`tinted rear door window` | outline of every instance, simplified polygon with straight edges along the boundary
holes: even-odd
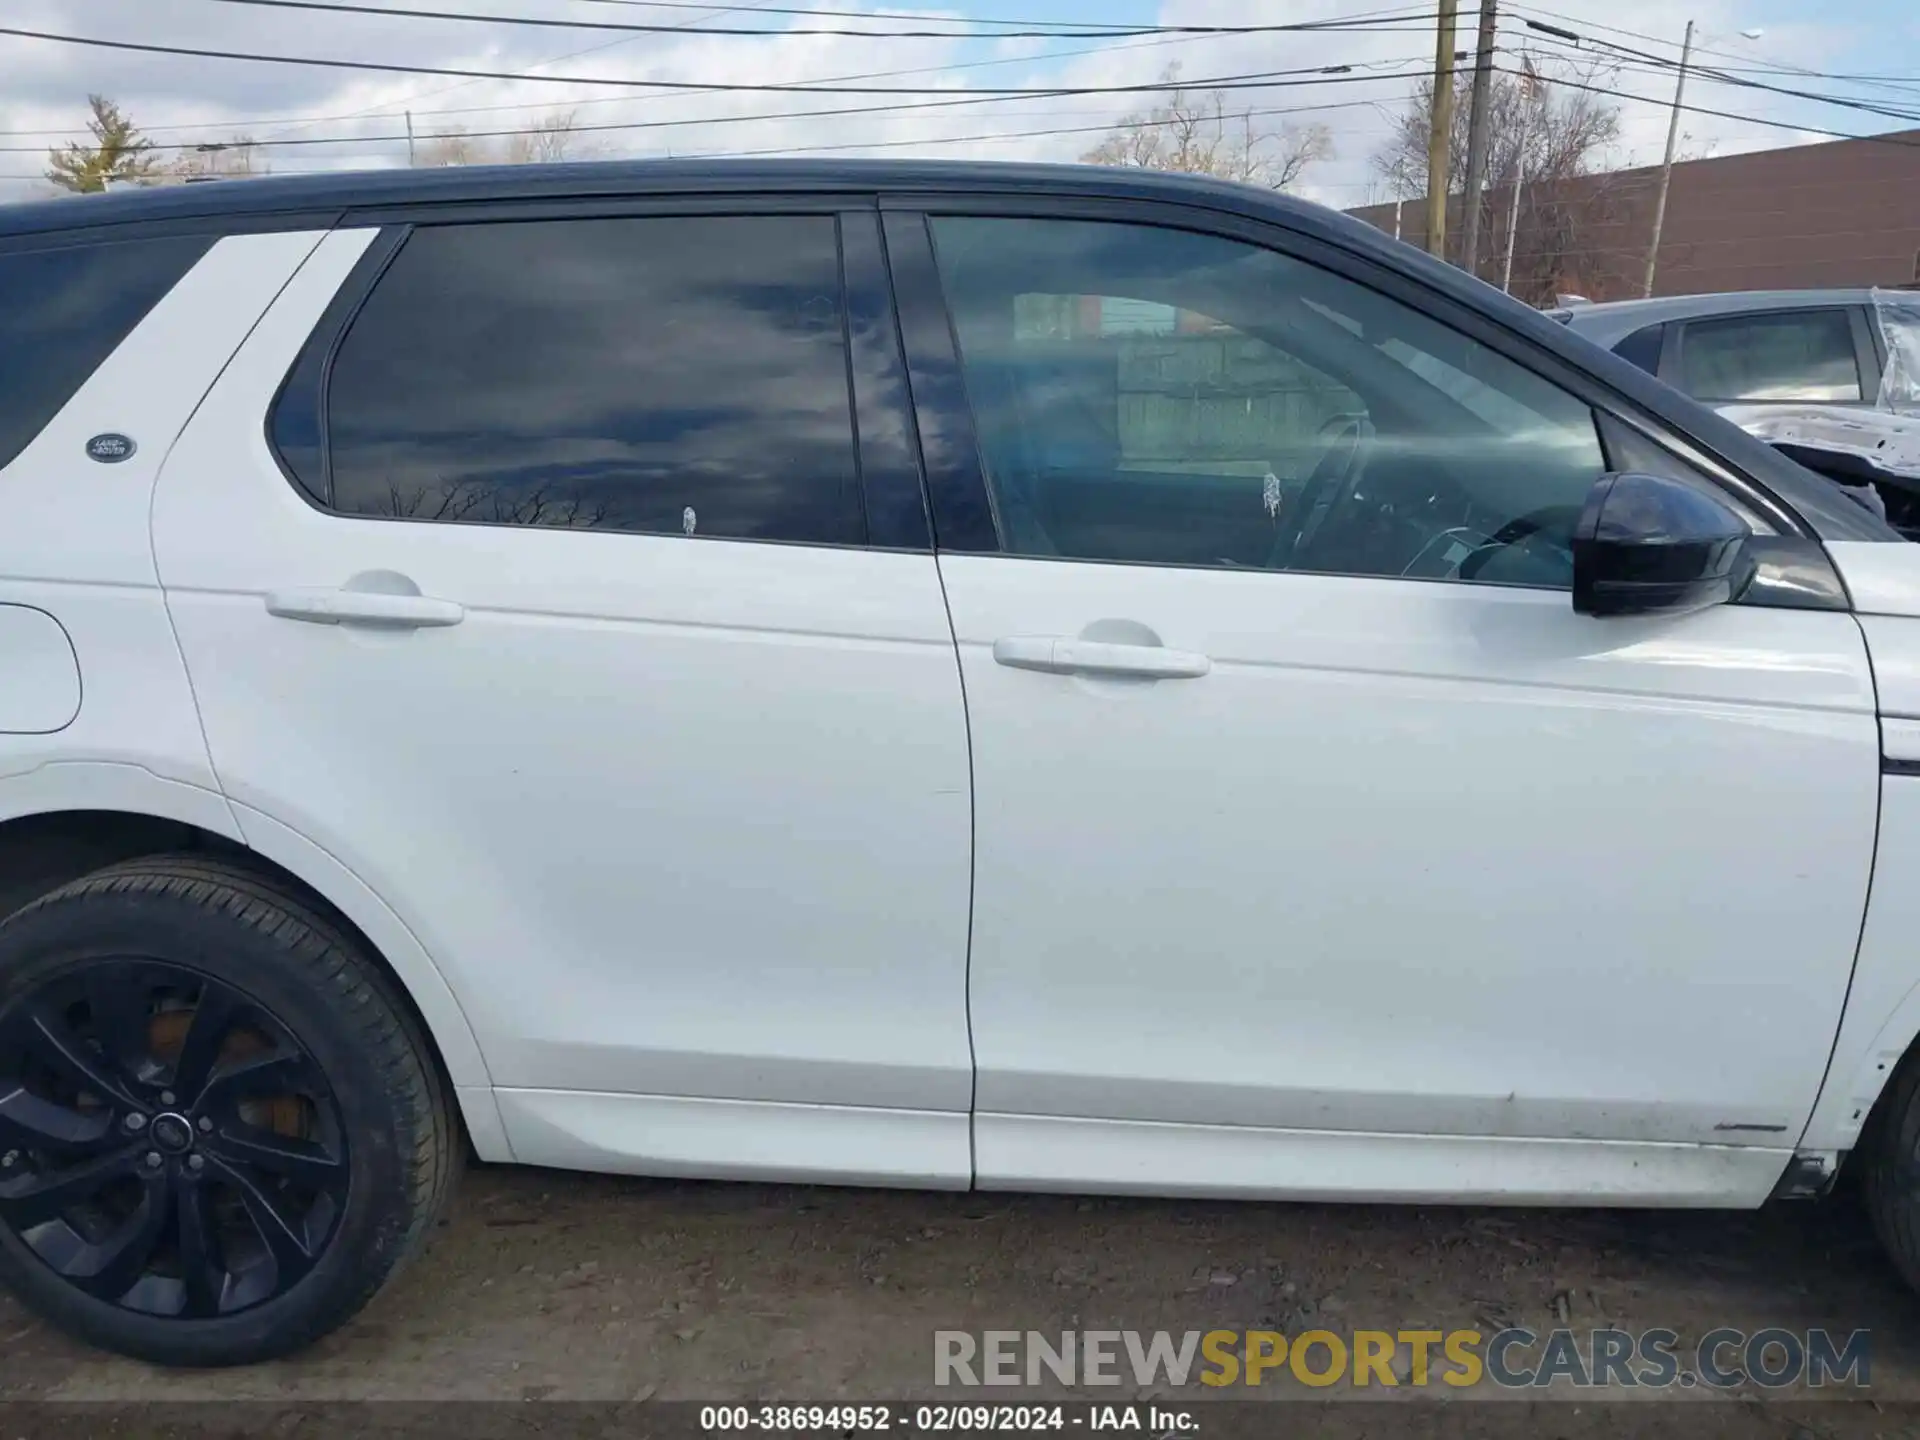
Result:
[[[343,341],[328,384],[330,504],[346,513],[453,522],[555,526],[826,544],[864,541],[848,374],[837,226],[832,216],[647,217],[453,225],[421,229],[406,241]]]
[[[1851,320],[1843,308],[1776,313],[1760,313],[1687,323],[1682,342],[1682,389],[1699,399],[1719,401],[1859,401],[1863,395]]]
[[[1658,374],[1666,327],[1662,323],[1641,328],[1620,341],[1613,349],[1616,354],[1651,374]]]
[[[208,237],[181,237],[131,242],[91,244],[0,254],[0,466],[6,466],[21,452],[212,243]]]

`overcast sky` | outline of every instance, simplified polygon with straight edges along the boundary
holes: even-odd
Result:
[[[582,137],[605,156],[720,154],[834,146],[829,152],[1023,159],[1074,159],[1099,138],[1099,129],[1151,101],[1143,96],[1020,97],[936,108],[810,118],[736,119],[809,110],[888,107],[991,88],[1149,84],[1176,60],[1187,80],[1342,64],[1363,78],[1238,90],[1231,99],[1275,126],[1319,120],[1332,131],[1336,154],[1309,172],[1302,190],[1332,205],[1353,206],[1377,196],[1368,162],[1409,90],[1408,76],[1433,62],[1431,19],[1381,20],[1381,33],[1052,40],[640,34],[283,10],[211,0],[3,0],[0,26],[162,45],[523,73],[730,84],[818,82],[910,87],[914,94],[843,96],[618,90],[604,85],[465,80],[114,51],[0,36],[0,200],[43,194],[44,147],[81,131],[89,91],[113,97],[154,140],[172,143],[231,139],[326,142],[272,147],[267,158],[276,172],[405,165],[404,111],[421,137],[452,127],[497,131],[570,110],[580,125],[627,126]],[[1033,23],[1264,24],[1379,15],[1411,17],[1425,5],[1378,0],[975,0],[937,8],[869,7],[860,0],[745,0],[723,6],[672,6],[644,0],[349,0],[464,13],[689,26],[752,25],[783,33],[814,25],[902,29],[944,17]],[[1920,10],[1907,0],[1698,0],[1690,6],[1711,63],[1775,83],[1920,109]],[[1661,0],[1543,0],[1503,6],[1502,45],[1560,58],[1567,47],[1525,29],[1526,17],[1675,56],[1686,14]],[[1856,133],[1903,128],[1901,121],[1694,78],[1688,102],[1749,116]],[[1622,100],[1623,140],[1614,163],[1656,160],[1663,145],[1672,74],[1627,67],[1608,80]],[[1691,114],[1682,119],[1687,154],[1726,153],[1820,137]],[[779,7],[860,12],[871,19],[821,19],[777,13]],[[1838,80],[1766,73],[1786,66],[1874,78]],[[1471,12],[1458,43],[1472,48]]]

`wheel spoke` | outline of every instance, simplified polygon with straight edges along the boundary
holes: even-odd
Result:
[[[309,1249],[302,1224],[245,1168],[232,1166],[216,1159],[221,1174],[231,1182],[240,1195],[249,1218],[276,1265],[275,1288],[284,1291],[310,1268],[314,1258]]]
[[[286,1025],[246,991],[151,954],[122,952],[67,965],[0,1008],[0,1242],[23,1245],[76,1292],[154,1319],[213,1320],[264,1305],[308,1276],[338,1234],[351,1183],[350,1143],[328,1076]]]
[[[211,1200],[203,1186],[195,1180],[180,1180],[174,1190],[178,1253],[185,1293],[183,1314],[191,1319],[216,1315],[226,1287],[226,1277]]]
[[[130,1147],[46,1174],[36,1172],[12,1181],[0,1180],[0,1216],[18,1233],[60,1217],[64,1212],[97,1194],[109,1182],[135,1173],[135,1151]]]
[[[64,1272],[76,1285],[101,1299],[115,1300],[126,1294],[147,1270],[172,1221],[173,1197],[165,1178],[157,1175],[147,1179],[139,1208],[109,1237],[97,1245],[88,1246]]]
[[[202,1109],[230,1107],[246,1096],[283,1095],[302,1092],[312,1086],[313,1072],[305,1058],[297,1053],[269,1052],[234,1061],[222,1066],[208,1078],[199,1093],[198,1106]]]
[[[28,1007],[22,1016],[19,1033],[23,1047],[61,1074],[64,1079],[100,1097],[131,1109],[136,1101],[124,1084],[91,1048],[68,1028],[62,1020],[43,1007]]]
[[[226,1164],[237,1167],[255,1167],[279,1175],[315,1192],[332,1193],[344,1184],[348,1171],[341,1161],[315,1142],[288,1137],[258,1127],[241,1125],[224,1129],[208,1140],[206,1148]]]
[[[241,1008],[238,996],[210,978],[202,982],[198,998],[174,1067],[174,1088],[185,1101],[200,1096],[214,1073],[223,1047]]]
[[[149,1032],[148,990],[139,972],[131,965],[98,966],[88,975],[85,990],[96,1036],[105,1057],[125,1074],[143,1076],[151,1064],[151,1038]]]
[[[104,1111],[82,1111],[36,1096],[18,1085],[8,1090],[0,1081],[0,1153],[18,1150],[42,1150],[64,1155],[85,1155],[117,1143],[120,1138],[114,1128],[112,1113]]]

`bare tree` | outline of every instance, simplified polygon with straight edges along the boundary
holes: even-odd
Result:
[[[1618,181],[1600,172],[1619,135],[1619,106],[1591,90],[1534,83],[1503,74],[1494,76],[1489,94],[1487,187],[1480,198],[1483,236],[1493,237],[1482,249],[1477,271],[1497,283],[1502,274],[1510,216],[1519,203],[1512,291],[1533,303],[1544,303],[1560,292],[1603,293],[1613,279],[1608,243],[1617,241],[1625,196]],[[1425,195],[1431,86],[1424,81],[1395,120],[1388,139],[1371,157],[1372,170],[1392,196],[1410,198]],[[1457,110],[1450,140],[1450,172],[1465,174],[1469,115]],[[1604,84],[1606,71],[1588,71],[1579,76],[1583,85]]]
[[[432,135],[417,148],[415,164],[425,167],[489,164],[541,164],[588,158],[599,152],[596,147],[582,139],[575,111],[553,111],[525,129],[504,138],[471,135],[460,126]]]
[[[483,523],[585,529],[606,525],[610,513],[604,501],[589,501],[578,494],[550,494],[543,484],[525,490],[480,479],[456,479],[403,492],[399,486],[389,481],[386,514],[426,521]]]
[[[49,150],[46,178],[60,188],[79,193],[104,191],[110,182],[146,183],[154,179],[159,163],[153,152],[153,143],[142,135],[114,102],[98,94],[89,96],[91,145],[71,143]]]
[[[422,167],[458,166],[487,163],[488,157],[482,144],[467,134],[464,128],[457,127],[431,136],[417,147],[415,164]]]
[[[182,155],[166,168],[170,176],[184,180],[245,177],[269,173],[271,167],[252,136],[243,134],[226,141],[199,145]]]
[[[516,164],[560,163],[567,160],[588,158],[596,152],[594,147],[582,141],[575,111],[554,111],[530,127],[508,138],[505,149],[505,163]]]
[[[1297,183],[1311,164],[1333,157],[1331,133],[1322,125],[1270,129],[1256,125],[1251,109],[1228,111],[1223,91],[1197,96],[1178,86],[1178,64],[1168,66],[1160,78],[1167,89],[1162,100],[1145,111],[1126,114],[1110,133],[1080,158],[1089,163],[1201,174],[1284,190]]]

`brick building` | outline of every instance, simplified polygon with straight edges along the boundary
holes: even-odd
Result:
[[[1844,140],[1676,163],[1655,282],[1656,295],[1781,288],[1915,284],[1920,281],[1920,130],[1860,140]],[[1514,293],[1537,304],[1569,291],[1597,300],[1639,296],[1657,191],[1657,166],[1590,176],[1553,186],[1525,186],[1514,268]],[[1512,193],[1496,190],[1486,198],[1479,273],[1499,284]],[[1412,200],[1399,207],[1402,236],[1420,244],[1425,234],[1425,201]],[[1394,229],[1396,207],[1391,202],[1349,212],[1389,231]],[[1458,245],[1461,199],[1454,198],[1449,219],[1449,246]]]

